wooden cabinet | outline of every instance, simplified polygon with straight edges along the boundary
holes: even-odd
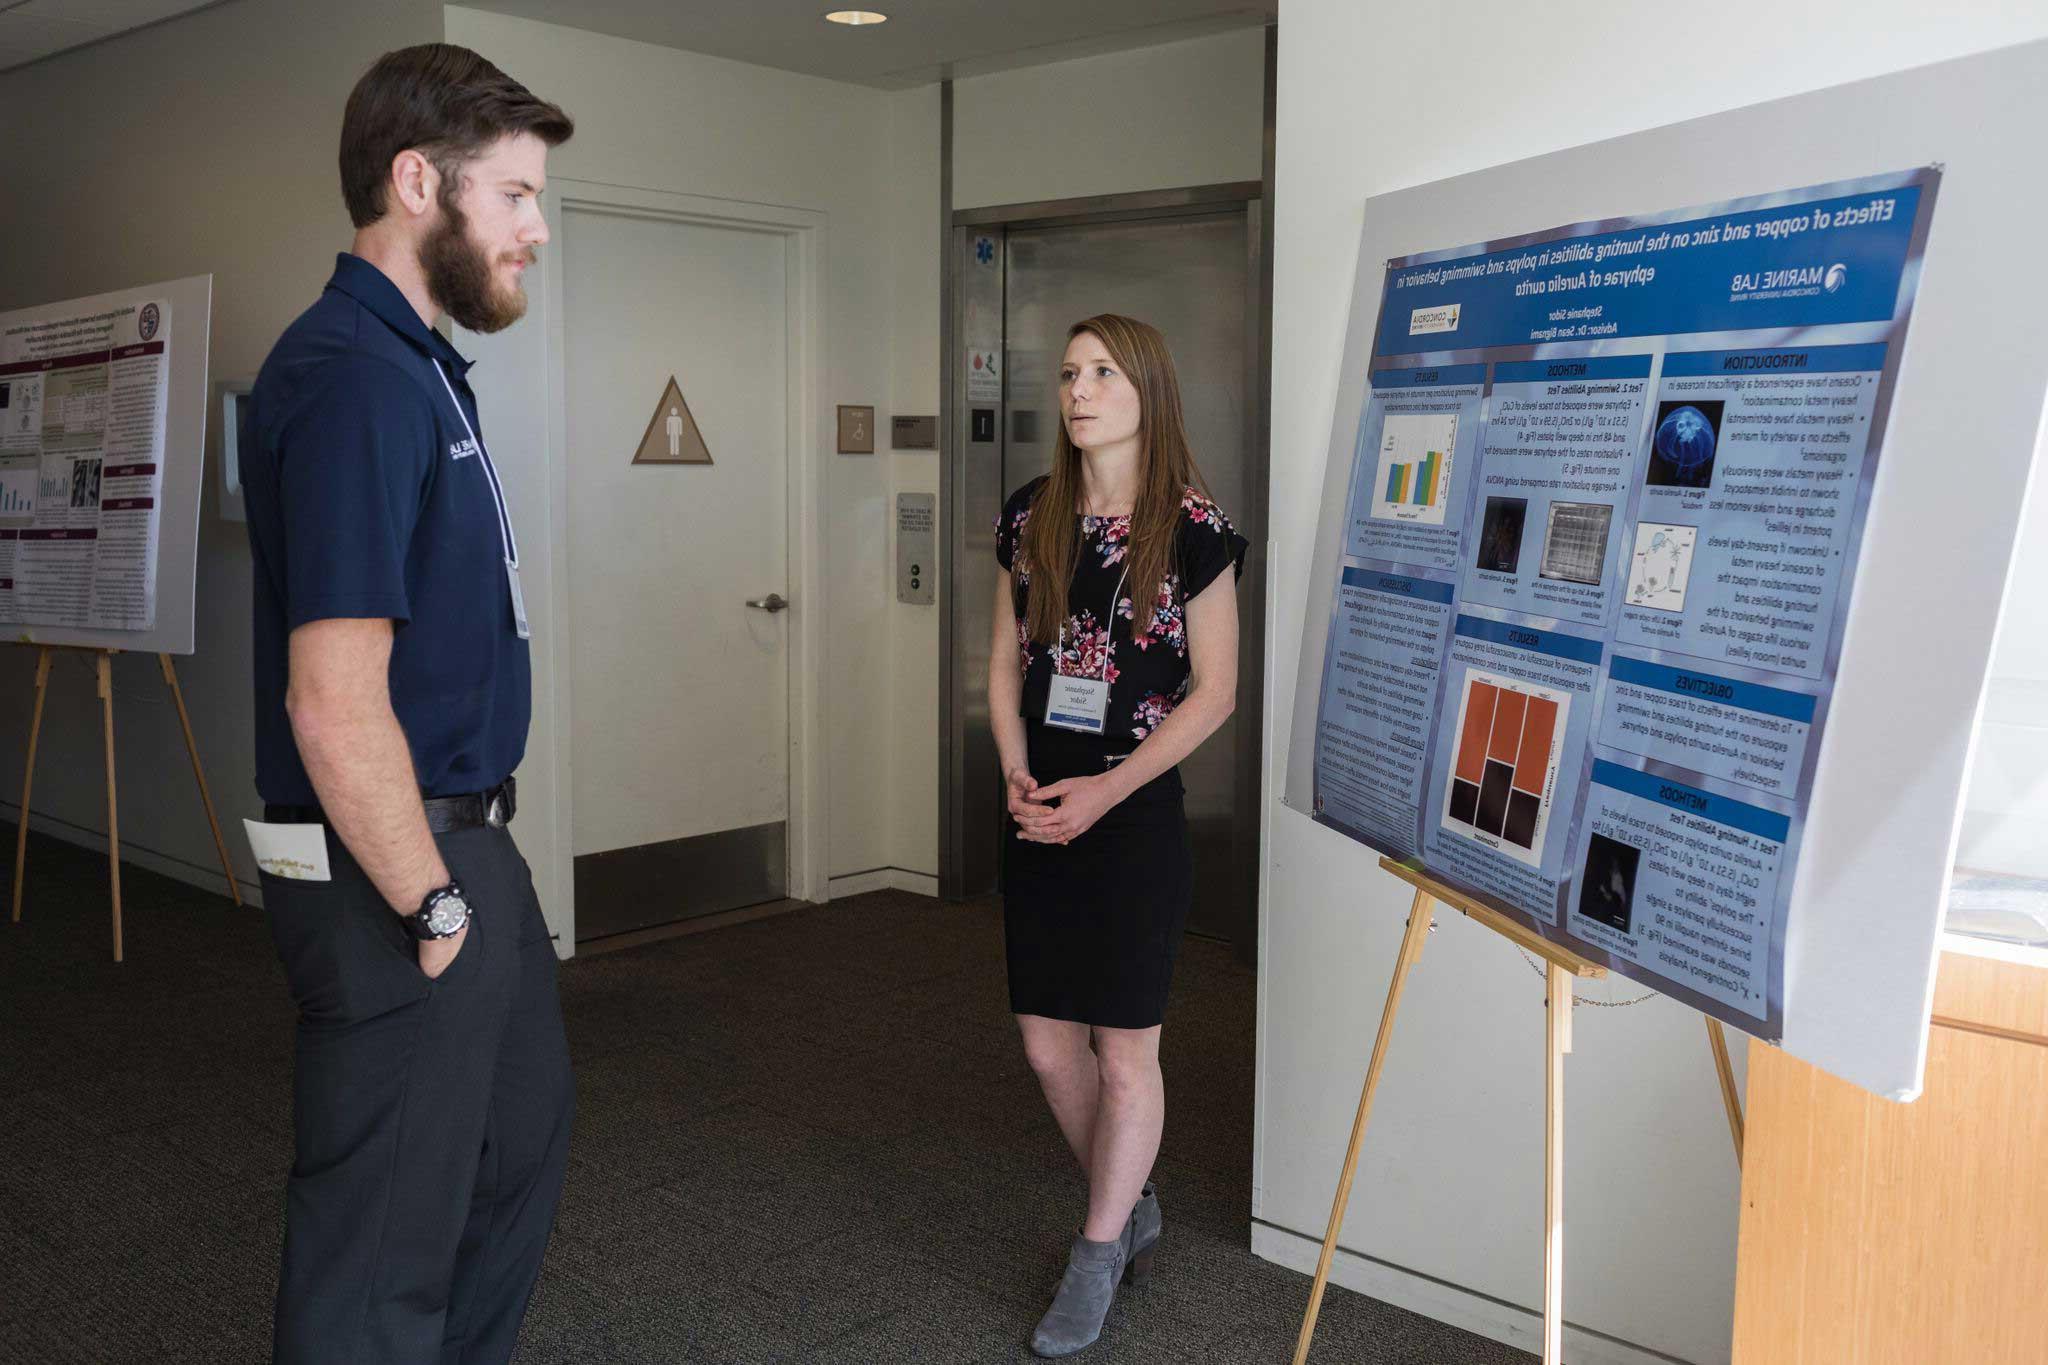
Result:
[[[1936,986],[1925,1090],[1909,1105],[1884,1101],[1768,1046],[1751,1044],[1733,1354],[1734,1365],[2048,1365],[2048,955],[1952,937],[1946,939]]]

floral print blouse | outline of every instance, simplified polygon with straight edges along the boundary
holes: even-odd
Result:
[[[1173,564],[1160,590],[1150,630],[1134,636],[1133,586],[1125,576],[1131,517],[1079,516],[1078,564],[1069,589],[1069,614],[1061,643],[1037,645],[1028,638],[1024,617],[1033,566],[1020,561],[1021,540],[1044,476],[1015,491],[995,524],[997,559],[1012,574],[1023,680],[1021,713],[1028,722],[1043,722],[1053,674],[1105,678],[1111,683],[1105,740],[1145,740],[1187,694],[1190,674],[1184,607],[1228,568],[1240,577],[1247,544],[1216,505],[1191,488],[1185,492]]]

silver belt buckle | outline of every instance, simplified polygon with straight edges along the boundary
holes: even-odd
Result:
[[[491,796],[486,813],[486,825],[492,828],[503,828],[507,822],[504,793],[501,788]]]

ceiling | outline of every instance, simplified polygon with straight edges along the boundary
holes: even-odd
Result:
[[[220,0],[0,0],[0,71],[213,5]]]
[[[896,89],[1191,38],[1274,22],[1279,0],[467,0],[474,8],[822,77]],[[0,0],[0,71],[217,4],[223,0]],[[826,10],[854,3],[889,14],[889,23],[852,28],[823,21]]]
[[[1279,0],[464,0],[469,7],[822,77],[886,88],[897,88],[1186,39],[1274,22]],[[826,10],[856,6],[888,13],[889,23],[851,28],[823,21]]]

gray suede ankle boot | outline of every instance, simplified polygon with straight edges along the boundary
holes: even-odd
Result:
[[[1125,1246],[1131,1284],[1141,1285],[1150,1275],[1162,1227],[1162,1217],[1154,1186],[1148,1182],[1135,1206],[1126,1231]]]
[[[1098,1339],[1126,1265],[1126,1239],[1098,1242],[1079,1235],[1073,1243],[1068,1264],[1052,1302],[1033,1335],[1030,1348],[1038,1357],[1061,1357],[1080,1352]]]

